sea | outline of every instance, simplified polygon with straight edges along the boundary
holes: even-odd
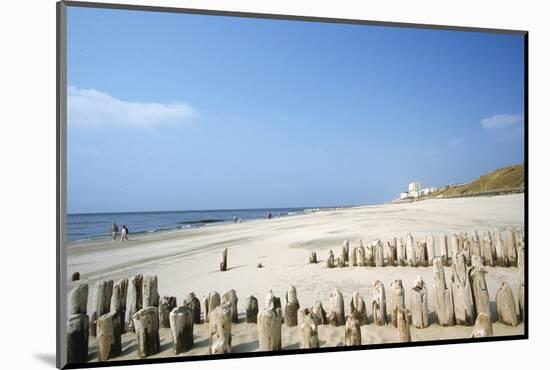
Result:
[[[172,230],[205,227],[211,225],[227,223],[233,223],[235,216],[239,222],[260,219],[266,219],[270,213],[273,218],[303,214],[313,208],[288,208],[254,209],[220,210],[178,211],[146,212],[95,213],[67,214],[67,236],[69,241],[81,241],[110,238],[111,223],[115,222],[121,231],[122,225],[126,225],[131,235],[159,232]]]

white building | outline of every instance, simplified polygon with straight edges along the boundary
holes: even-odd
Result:
[[[416,198],[421,196],[430,194],[436,191],[438,189],[435,187],[429,187],[422,189],[420,187],[420,183],[415,181],[414,181],[408,184],[408,192],[401,192],[400,195],[400,199],[403,200],[403,199]]]

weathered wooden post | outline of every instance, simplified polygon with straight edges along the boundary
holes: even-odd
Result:
[[[345,240],[343,243],[342,250],[342,254],[343,262],[346,263],[349,261],[349,240]]]
[[[315,317],[316,319],[316,323],[319,325],[324,325],[328,324],[328,320],[324,309],[321,302],[317,300],[312,308],[312,313]]]
[[[525,249],[523,241],[518,250],[518,279],[519,281],[518,296],[519,314],[521,322],[525,320],[525,309],[524,300],[525,292],[524,294],[525,276]]]
[[[257,323],[257,317],[259,310],[258,304],[258,300],[252,295],[251,295],[247,297],[246,302],[246,322],[249,323]]]
[[[67,340],[67,363],[72,364],[85,363],[88,359],[89,322],[88,315],[81,313],[69,315],[67,322],[67,330],[66,334]]]
[[[483,246],[482,250],[483,250],[484,261],[485,265],[493,267],[494,265],[495,267],[495,261],[493,257],[493,249],[492,242],[491,238],[487,235],[485,237],[484,235],[482,246]]]
[[[328,268],[331,268],[335,267],[335,263],[334,256],[332,249],[330,250],[328,255],[326,264]]]
[[[264,308],[260,311],[257,318],[257,322],[259,342],[259,351],[276,351],[281,350],[282,314],[281,309],[272,306]]]
[[[221,299],[219,293],[215,291],[208,293],[208,295],[204,298],[205,316],[205,322],[209,322],[209,314],[221,304]]]
[[[401,308],[399,308],[397,312],[397,325],[399,336],[399,340],[402,342],[410,342],[411,338],[409,324],[407,316],[408,316],[406,310]]]
[[[194,312],[187,306],[180,306],[172,309],[169,315],[170,326],[173,342],[173,353],[176,355],[191,349],[194,343],[193,331],[194,327]]]
[[[110,312],[99,317],[97,321],[97,337],[98,357],[98,361],[106,361],[121,354],[122,348],[121,336],[120,317],[119,319],[120,312],[119,310]]]
[[[506,282],[502,282],[501,286],[497,292],[496,297],[496,301],[499,321],[507,325],[512,326],[517,326],[518,323],[515,303],[512,291],[510,287]]]
[[[445,274],[441,258],[435,258],[433,261],[434,283],[434,293],[435,307],[438,324],[441,326],[451,326],[455,324],[454,309],[453,298],[451,289],[447,288]]]
[[[510,228],[507,228],[506,235],[507,235],[506,242],[506,252],[508,259],[509,266],[517,266],[517,259],[516,244],[515,235],[514,231]]]
[[[391,320],[394,327],[397,327],[398,309],[405,309],[405,292],[402,284],[402,280],[396,279],[391,283],[390,288],[390,293],[391,315]]]
[[[416,267],[417,266],[415,249],[413,236],[409,233],[406,237],[406,251],[407,265],[412,267]]]
[[[209,354],[224,354],[231,353],[231,310],[228,304],[224,305],[218,306],[211,310],[209,316]]]
[[[405,246],[404,246],[402,237],[398,237],[400,238],[397,238],[397,264],[400,266],[406,266],[407,262]]]
[[[222,255],[220,265],[220,270],[222,271],[226,271],[227,269],[227,248],[225,248],[222,253]]]
[[[433,235],[429,235],[427,238],[426,242],[427,260],[427,265],[431,266],[433,264],[433,260],[435,256],[435,239]]]
[[[134,332],[135,330],[133,320],[133,315],[141,309],[143,300],[142,295],[142,287],[143,275],[137,275],[129,279],[128,296],[128,303],[127,307],[128,311],[128,332]]]
[[[143,300],[142,307],[157,307],[158,309],[160,297],[158,291],[158,279],[156,275],[152,276],[145,276],[143,279]]]
[[[110,311],[118,313],[116,318],[119,322],[118,326],[119,325],[121,333],[125,333],[126,329],[125,321],[128,289],[128,279],[123,279],[117,283],[113,287],[113,291],[111,299],[110,307]]]
[[[366,266],[366,262],[365,249],[362,243],[357,247],[357,265],[361,267],[364,266]]]
[[[474,316],[475,310],[472,291],[468,274],[468,269],[465,258],[461,251],[454,256],[452,267],[451,286],[453,298],[455,314],[455,320],[458,325],[473,325],[474,321]]]
[[[349,254],[349,265],[350,267],[355,266],[357,266],[357,246],[353,246]]]
[[[426,267],[428,266],[427,247],[427,244],[425,240],[421,240],[416,242],[416,248],[417,266],[421,266]]]
[[[358,321],[359,325],[363,325],[367,324],[367,310],[366,305],[364,301],[359,292],[355,291],[352,295],[352,298],[350,302],[350,315],[354,315]]]
[[[508,259],[505,247],[501,237],[501,233],[499,230],[495,230],[495,238],[496,262],[497,266],[508,267]]]
[[[270,289],[266,295],[265,306],[268,308],[272,307],[273,308],[280,308],[281,310],[281,302],[280,298],[274,295],[272,291]]]
[[[319,261],[317,261],[316,252],[311,252],[311,254],[309,258],[309,263],[311,264],[315,264]]]
[[[237,304],[238,302],[238,298],[235,289],[231,289],[225,292],[224,292],[221,298],[221,305],[228,305],[228,306],[230,310],[231,318],[231,322],[234,323],[238,323],[238,308]]]
[[[491,319],[490,300],[487,286],[485,278],[486,271],[482,264],[481,257],[474,255],[472,258],[472,266],[469,271],[469,276],[470,282],[472,289],[474,301],[475,308],[478,314],[481,313],[485,313]]]
[[[391,262],[390,266],[396,266],[398,265],[397,248],[397,238],[395,237],[393,237],[388,244],[390,251],[389,255],[389,259]]]
[[[164,296],[160,299],[159,308],[159,328],[170,328],[170,314],[173,309],[177,307],[177,302],[176,297],[170,296]]]
[[[352,314],[348,316],[345,325],[345,329],[344,342],[345,346],[350,346],[361,345],[361,330],[359,320]]]
[[[373,249],[373,255],[376,268],[377,267],[383,267],[384,265],[384,251],[383,244],[381,240],[377,240],[374,242]]]
[[[463,241],[463,245],[462,252],[465,258],[467,266],[470,266],[471,264],[471,244],[469,239],[467,235],[467,233],[465,233]]]
[[[294,286],[290,286],[285,295],[284,302],[284,322],[288,327],[292,327],[298,325],[298,317],[297,319],[298,310],[300,307],[298,299],[296,290]]]
[[[336,258],[336,265],[341,268],[344,267],[345,267],[345,263],[342,257],[343,256]]]
[[[201,306],[200,301],[196,296],[194,292],[190,292],[192,293],[189,293],[184,301],[183,306],[186,306],[191,310],[194,324],[200,324],[201,322]]]
[[[448,255],[449,257],[448,248],[448,242],[447,235],[445,234],[441,234],[439,240],[440,240],[439,245],[439,256],[440,254],[441,263],[444,267],[448,265]]]
[[[481,337],[488,337],[493,336],[492,323],[490,318],[487,314],[483,313],[479,313],[475,322],[474,328],[473,330],[472,337],[476,338]]]
[[[298,325],[300,330],[299,343],[301,349],[312,348],[319,348],[318,329],[316,318],[313,314],[310,309],[306,308],[302,308],[298,311],[299,321]]]
[[[378,325],[385,325],[387,321],[385,291],[383,283],[376,279],[373,284],[373,297],[371,303],[372,303],[373,321]]]
[[[94,292],[94,304],[95,308],[92,314],[92,318],[91,322],[90,331],[91,336],[96,336],[96,331],[97,319],[110,311],[110,305],[113,288],[113,280],[104,280],[96,282]]]
[[[420,275],[414,282],[411,291],[411,307],[412,325],[418,328],[423,328],[428,327],[428,297],[426,284]]]
[[[328,319],[330,324],[334,326],[340,326],[345,324],[345,320],[344,303],[343,297],[340,291],[336,287],[332,292],[330,296],[330,308],[329,315]]]
[[[88,289],[88,284],[84,283],[80,283],[74,287],[71,291],[69,295],[69,305],[67,313],[69,316],[79,314],[87,314]]]
[[[160,351],[159,323],[158,320],[158,308],[151,306],[149,307],[144,307],[133,315],[134,326],[136,334],[138,357],[143,358],[156,354]]]
[[[456,255],[460,250],[459,247],[458,234],[454,233],[455,234],[452,234],[450,242],[451,252],[451,258],[454,262],[454,259]]]

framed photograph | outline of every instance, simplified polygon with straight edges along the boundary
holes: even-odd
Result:
[[[57,4],[58,221],[57,282],[57,367],[75,368],[308,353],[523,339],[528,338],[528,192],[527,31],[402,23],[65,1]]]

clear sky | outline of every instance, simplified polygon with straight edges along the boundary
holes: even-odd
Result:
[[[396,199],[412,179],[420,182],[422,187],[470,181],[490,170],[524,161],[524,83],[523,36],[511,35],[241,18],[68,7],[68,213],[95,212],[289,207],[373,204]]]

